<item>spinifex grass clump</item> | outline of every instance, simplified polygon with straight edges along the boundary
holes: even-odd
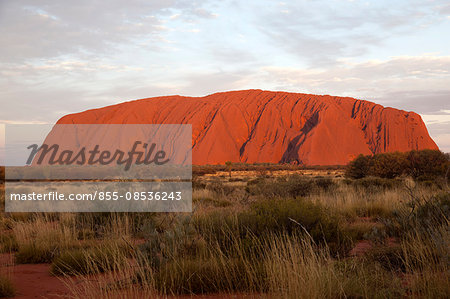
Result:
[[[374,193],[401,187],[403,186],[403,181],[400,179],[390,179],[375,177],[367,177],[356,180],[349,180],[345,182],[351,184],[358,189],[362,189],[363,192]]]
[[[110,222],[102,227],[95,223],[94,218],[87,217],[80,220],[80,216],[75,214],[61,214],[59,215],[35,214],[31,220],[13,222],[11,234],[17,244],[15,259],[17,263],[50,263],[57,257],[72,250],[91,247],[97,243],[104,244],[111,242],[121,243],[123,239],[128,238],[132,225],[136,222],[130,221],[128,216],[118,216],[114,214],[109,215]]]
[[[47,263],[51,262],[58,247],[49,245],[50,246],[43,246],[31,244],[27,244],[19,247],[18,251],[15,255],[15,259],[16,263],[21,264],[30,264]]]
[[[17,263],[49,263],[58,253],[67,249],[78,245],[75,235],[75,231],[73,227],[62,225],[52,219],[36,216],[35,220],[28,222],[21,222],[15,223],[12,230],[15,238],[18,244],[18,250],[15,257]]]
[[[391,218],[381,220],[385,223],[387,233],[399,240],[399,244],[392,246],[383,245],[372,249],[366,254],[366,258],[373,264],[379,264],[385,269],[398,273],[402,272],[407,281],[407,290],[411,296],[422,298],[446,298],[450,292],[449,258],[450,254],[450,231],[449,227],[450,207],[450,193],[446,192],[429,196],[425,195],[419,196],[420,192],[417,186],[411,180],[407,186],[409,198],[406,204],[393,211]]]
[[[267,297],[286,298],[341,298],[350,297],[361,298],[396,297],[401,296],[402,291],[398,289],[399,280],[391,276],[389,272],[377,267],[367,267],[362,263],[353,263],[333,258],[326,246],[319,246],[305,233],[296,233],[291,235],[273,233],[261,238],[254,237],[247,239],[237,238],[230,236],[229,247],[223,250],[218,243],[210,243],[206,250],[195,254],[189,253],[165,254],[165,259],[157,265],[150,266],[151,257],[144,254],[139,258],[141,266],[134,281],[141,285],[154,287],[161,294],[188,294],[223,293],[227,294],[240,293],[267,294]],[[251,251],[248,247],[248,241],[255,245]]]
[[[308,233],[317,244],[327,244],[331,249],[334,254],[343,254],[348,250],[351,243],[347,234],[343,229],[341,220],[338,216],[328,212],[322,205],[302,199],[278,199],[274,201],[265,200],[256,202],[249,207],[249,209],[237,212],[233,211],[227,211],[214,212],[204,215],[199,215],[195,220],[195,226],[200,235],[206,240],[215,242],[224,249],[230,246],[230,236],[245,240],[249,248],[256,246],[256,244],[252,244],[255,239],[264,239],[267,235],[285,233],[289,235],[296,233]]]
[[[261,292],[264,288],[263,283],[265,276],[263,266],[261,261],[247,255],[235,256],[231,256],[227,253],[222,252],[217,248],[211,248],[207,255],[191,257],[174,257],[168,260],[155,270],[153,278],[156,289],[165,294],[192,294],[246,292]]]
[[[5,276],[1,275],[0,276],[0,298],[7,297],[13,297],[15,294],[15,288],[13,284],[9,278]]]
[[[313,193],[317,193],[321,191],[327,191],[336,187],[336,183],[330,178],[325,178],[323,177],[314,179],[310,178],[305,178],[297,175],[286,177],[282,177],[275,179],[270,179],[258,178],[248,182],[246,190],[250,195],[262,196],[266,198],[275,198],[279,197],[290,198],[288,197],[294,198],[306,196]]]
[[[109,238],[110,235],[117,236],[139,235],[148,224],[153,222],[154,214],[150,213],[145,213],[109,212],[98,212],[94,213],[77,213],[74,219],[75,225],[80,239],[91,238]]]
[[[74,249],[63,252],[55,258],[51,266],[51,273],[54,275],[70,275],[99,273],[116,269],[126,262],[127,252],[126,244],[119,244],[110,242],[89,248],[81,249]]]
[[[405,205],[393,211],[393,216],[388,219],[383,219],[390,234],[396,237],[403,237],[407,233],[412,233],[427,236],[436,229],[443,227],[448,227],[450,215],[450,192],[442,192],[429,196],[425,195],[419,196],[417,190],[417,186],[415,187],[410,187],[408,192],[409,198]]]
[[[7,221],[2,221],[4,232],[11,236],[0,241],[4,245],[14,239],[17,243],[19,257],[34,245],[30,259],[51,253],[52,270],[55,275],[64,275],[75,298],[127,298],[154,298],[177,294],[221,294],[250,293],[256,297],[285,298],[447,298],[449,282],[449,193],[438,194],[438,189],[421,184],[408,188],[404,188],[404,178],[395,180],[366,178],[360,181],[314,177],[254,178],[233,183],[226,178],[205,179],[204,184],[197,185],[193,193],[194,213],[117,213],[42,215],[21,216],[7,215]],[[362,250],[349,250],[355,245],[361,245]],[[89,274],[101,272],[94,280]]]

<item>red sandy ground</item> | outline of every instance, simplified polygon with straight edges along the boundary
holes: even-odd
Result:
[[[373,245],[371,241],[365,240],[361,240],[355,244],[355,246],[349,253],[350,256],[361,256],[363,255],[373,247]],[[398,242],[393,238],[389,238],[385,241],[387,241],[386,245],[389,247],[395,246]]]
[[[2,254],[0,257],[1,272],[10,277],[16,289],[16,296],[13,298],[60,298],[69,297],[69,291],[62,280],[49,274],[50,264],[31,264],[15,265],[14,263],[12,254]]]
[[[16,289],[16,296],[13,298],[73,298],[68,288],[63,281],[64,279],[50,275],[50,264],[14,264],[14,258],[13,254],[0,254],[0,273],[10,277]],[[189,296],[191,295],[169,297],[167,298],[176,299],[198,298],[205,299],[229,298],[242,299],[250,299],[257,298],[257,295],[233,294],[234,295],[212,294],[210,295]],[[369,241],[364,240],[357,243],[350,253],[351,256],[361,256],[370,249],[374,245]],[[393,246],[396,242],[392,237],[387,240],[388,246]]]
[[[10,277],[16,289],[16,295],[14,298],[22,299],[29,298],[74,298],[65,284],[63,279],[50,275],[50,264],[14,264],[14,259],[13,254],[0,254],[0,273]],[[257,295],[233,294],[229,295],[217,294],[213,294],[209,295],[202,295],[192,296],[188,295],[180,296],[169,296],[168,299],[185,299],[189,298],[212,299],[230,298],[239,299],[250,299],[257,298]]]

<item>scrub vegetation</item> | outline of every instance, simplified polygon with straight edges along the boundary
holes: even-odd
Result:
[[[443,160],[432,153],[415,153],[388,156],[359,157],[349,165],[346,177],[327,175],[327,170],[322,170],[322,176],[288,175],[273,176],[265,172],[247,177],[238,177],[226,166],[224,176],[195,176],[193,184],[193,213],[2,213],[0,220],[0,250],[14,254],[16,263],[49,263],[51,274],[63,278],[74,297],[127,298],[212,294],[245,294],[249,296],[273,298],[446,298],[450,292],[450,236],[449,232],[450,198],[448,180],[445,176],[448,157]],[[374,175],[378,159],[385,160],[393,157],[402,161],[417,157],[416,175],[409,171],[393,171],[394,175]],[[0,277],[0,290],[11,288]],[[441,165],[430,165],[431,161],[440,161]],[[422,172],[419,165],[426,165],[427,169]],[[358,169],[365,174],[355,175]]]

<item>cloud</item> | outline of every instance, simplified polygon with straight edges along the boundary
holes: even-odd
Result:
[[[445,0],[353,1],[331,0],[304,0],[281,3],[276,1],[250,1],[128,0],[112,0],[105,2],[86,0],[73,1],[29,0],[0,1],[0,95],[2,106],[0,118],[6,121],[32,122],[55,121],[64,114],[107,105],[127,100],[161,95],[174,94],[199,96],[219,91],[254,88],[349,96],[370,100],[384,105],[417,112],[423,115],[433,136],[441,140],[448,138],[448,124],[444,119],[449,106],[450,59],[447,41],[442,37],[448,27],[450,5]],[[427,38],[422,44],[414,44]]]
[[[205,72],[201,73],[193,74],[189,76],[186,83],[178,87],[178,93],[182,93],[189,95],[205,95],[221,91],[226,91],[240,89],[244,86],[248,84],[249,79],[251,71],[243,69],[233,71],[227,71]]]
[[[215,16],[211,13],[197,4],[187,1],[163,0],[149,1],[131,0],[127,1],[117,0],[111,0],[106,3],[88,0],[72,1],[49,1],[16,0],[14,1],[1,1],[0,6],[0,44],[5,45],[0,48],[0,61],[7,62],[22,62],[30,59],[49,58],[61,55],[75,54],[86,55],[114,55],[119,44],[133,44],[135,40],[144,38],[150,40],[156,45],[165,39],[161,36],[167,29],[164,25],[166,19],[173,15],[173,11],[180,11],[184,15],[199,18],[210,18]]]
[[[439,13],[443,15],[448,17],[449,15],[450,17],[450,4],[448,3],[444,4],[442,4],[438,6],[438,9]]]
[[[422,116],[422,117],[426,123],[428,130],[429,134],[438,145],[441,151],[450,153],[450,122],[446,121],[442,122],[427,122],[427,116]]]
[[[384,105],[396,107],[405,110],[411,110],[419,113],[428,114],[438,114],[444,108],[450,108],[449,100],[450,96],[450,89],[434,90],[431,83],[430,90],[417,90],[412,88],[411,90],[401,91],[387,92],[377,97],[373,97],[373,100]]]
[[[239,63],[240,65],[245,64],[253,63],[256,61],[256,57],[251,53],[247,51],[234,48],[224,48],[218,47],[210,50],[214,58],[225,63]]]
[[[437,135],[433,137],[434,141],[439,145],[440,150],[446,153],[450,153],[450,134],[446,133],[448,134],[443,134]]]
[[[399,108],[415,110],[422,113],[437,111],[450,107],[448,100],[450,93],[448,82],[450,82],[450,56],[406,56],[402,57],[393,57],[387,60],[372,61],[357,63],[342,61],[338,64],[326,69],[316,68],[301,68],[268,66],[261,68],[262,73],[261,78],[264,82],[274,82],[277,89],[306,92],[310,93],[342,95],[363,98],[395,106]]]
[[[450,129],[450,114],[421,114],[422,118],[426,124],[433,124],[437,123],[444,124],[448,125]]]
[[[447,2],[442,0],[434,1],[396,1],[394,6],[392,2],[382,1],[320,1],[294,1],[287,3],[268,5],[262,3],[254,9],[262,12],[256,22],[261,33],[267,36],[268,42],[313,66],[328,66],[343,58],[361,56],[368,53],[375,46],[380,46],[391,38],[417,32],[434,24],[444,22],[448,7]]]

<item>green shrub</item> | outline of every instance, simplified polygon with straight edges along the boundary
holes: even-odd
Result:
[[[439,194],[424,202],[423,204],[419,204],[416,208],[415,213],[415,218],[419,223],[420,226],[427,227],[434,227],[439,226],[447,222],[450,218],[450,193],[445,192]]]
[[[357,179],[362,178],[368,175],[370,167],[370,156],[365,156],[361,154],[358,157],[348,163],[346,170],[345,175],[350,178]]]
[[[0,275],[0,296],[1,298],[6,297],[13,297],[15,294],[15,289],[13,284],[9,278]]]
[[[403,175],[411,176],[417,179],[419,178],[424,181],[431,181],[437,177],[444,177],[450,165],[449,156],[437,150],[427,150],[415,151],[407,152],[382,153],[371,156],[365,156],[361,155],[356,158],[347,165],[346,172],[346,177],[357,179],[369,176],[375,176],[385,178],[394,178]]]
[[[444,192],[425,200],[418,198],[412,198],[408,205],[410,207],[404,211],[394,211],[393,215],[387,219],[382,219],[390,235],[400,237],[404,236],[406,233],[415,232],[427,236],[436,229],[443,226],[448,226],[448,220],[450,217],[450,193]]]
[[[411,176],[415,178],[421,178],[422,180],[431,179],[431,180],[437,176],[445,176],[447,169],[450,165],[449,156],[443,153],[438,150],[422,150],[420,151],[412,151],[407,153],[408,167],[408,171]]]
[[[347,250],[347,237],[343,230],[340,218],[329,211],[319,204],[300,199],[287,199],[273,202],[269,201],[264,201],[254,204],[250,212],[239,215],[240,223],[256,235],[260,235],[270,233],[283,233],[292,234],[296,232],[304,233],[306,231],[312,238],[315,242],[320,243],[326,242],[332,251],[338,251],[342,252]]]
[[[302,177],[298,175],[293,175],[286,178],[279,178],[275,180],[261,178],[253,181],[248,182],[246,190],[249,194],[261,196],[267,198],[282,197],[286,198],[287,197],[293,198],[306,196],[318,190],[317,186],[313,179],[307,178]],[[322,180],[322,185],[326,185],[328,188],[330,184],[333,184],[328,181]]]
[[[171,222],[170,227],[150,226],[147,228],[146,239],[146,243],[139,245],[140,252],[149,259],[151,266],[158,268],[158,267],[174,257],[179,256],[189,257],[194,256],[203,251],[204,250],[201,237],[199,239],[191,219],[191,215],[180,215],[169,220]]]
[[[190,259],[175,259],[166,263],[159,268],[154,277],[156,289],[165,294],[199,294],[250,291],[255,288],[254,281],[248,281],[250,274],[246,271],[258,272],[256,268],[248,269],[249,266],[243,260],[236,258],[228,258],[222,259],[216,256],[208,258]],[[263,277],[263,272],[262,261],[252,261],[252,263],[260,264],[258,268],[261,272],[258,276]]]
[[[333,253],[345,253],[349,248],[351,241],[342,226],[340,218],[335,215],[320,205],[303,199],[280,199],[276,200],[264,200],[253,204],[250,209],[237,213],[213,212],[195,219],[195,224],[198,232],[207,240],[211,243],[217,242],[225,250],[229,247],[234,238],[242,239],[244,246],[250,249],[256,246],[269,235],[286,233],[290,235],[299,233],[303,234],[308,233],[315,242],[320,243],[327,243]]]
[[[408,166],[408,162],[406,158],[406,153],[395,152],[393,153],[382,153],[374,155],[371,159],[370,163],[369,174],[371,175],[390,179],[401,176],[403,174],[405,174]]]

